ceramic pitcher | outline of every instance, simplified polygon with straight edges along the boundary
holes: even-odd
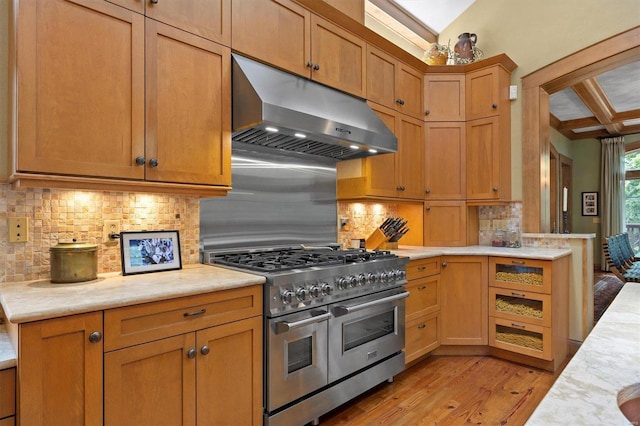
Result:
[[[477,40],[476,34],[472,33],[464,33],[460,34],[457,42],[454,47],[454,50],[457,58],[463,60],[463,62],[472,62],[474,59],[473,47],[474,47]]]

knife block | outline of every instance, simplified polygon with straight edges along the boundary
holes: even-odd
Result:
[[[387,238],[382,231],[377,227],[372,234],[365,240],[365,248],[372,250],[378,249],[381,245],[387,242]]]

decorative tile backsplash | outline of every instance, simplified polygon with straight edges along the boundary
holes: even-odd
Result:
[[[22,189],[14,192],[8,184],[0,184],[0,282],[7,282],[50,278],[49,249],[61,240],[85,242],[98,245],[98,273],[121,271],[120,244],[115,242],[107,244],[102,242],[104,220],[119,220],[122,231],[177,229],[180,235],[182,265],[199,263],[199,197],[121,192],[75,191],[48,189]],[[24,243],[8,243],[8,217],[27,217],[29,222],[29,240]]]
[[[479,206],[479,245],[492,246],[492,239],[493,235],[496,230],[504,230],[502,231],[514,230],[519,234],[521,233],[522,215],[522,202],[512,202],[506,205],[484,206]]]
[[[354,203],[338,202],[338,218],[349,218],[347,226],[341,228],[338,232],[339,243],[346,248],[351,247],[351,239],[366,239],[388,217],[397,217],[397,204],[369,203]]]

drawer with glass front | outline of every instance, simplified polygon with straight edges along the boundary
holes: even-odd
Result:
[[[551,327],[551,296],[546,294],[505,289],[494,287],[489,287],[489,315],[495,317],[509,320],[525,322],[529,324],[534,324],[547,327]]]
[[[547,360],[552,360],[553,358],[551,343],[551,328],[534,325],[499,318],[489,317],[489,344],[490,346],[530,356]]]
[[[490,257],[489,264],[489,285],[493,287],[507,288],[517,290],[530,291],[551,294],[551,279],[553,262],[542,260],[515,258]]]

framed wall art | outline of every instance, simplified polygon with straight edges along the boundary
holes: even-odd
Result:
[[[123,275],[128,275],[153,272],[182,269],[180,250],[179,233],[176,229],[169,231],[143,231],[121,232],[120,235],[122,266],[122,271]]]
[[[598,216],[598,192],[582,192],[582,216]]]

